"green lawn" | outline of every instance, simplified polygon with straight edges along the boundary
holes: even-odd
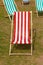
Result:
[[[33,11],[33,22],[32,20],[33,24],[33,28],[37,29],[36,30],[36,34],[34,44],[34,48],[33,55],[31,56],[9,56],[9,51],[10,37],[10,28],[11,26],[10,27],[11,22],[10,22],[9,18],[5,18],[6,15],[7,17],[7,14],[4,8],[4,6],[0,6],[0,65],[43,65],[43,17],[37,17],[37,14],[34,13],[36,9],[35,6],[35,1],[33,0],[31,0],[30,4],[26,5],[23,5],[21,4],[22,0],[15,0],[16,4],[17,4],[18,8],[21,12],[22,11],[26,10],[24,11],[31,10]],[[25,51],[27,50],[23,50],[23,48],[21,51]],[[0,4],[1,2],[3,0],[0,0]],[[18,53],[20,50],[18,48]]]

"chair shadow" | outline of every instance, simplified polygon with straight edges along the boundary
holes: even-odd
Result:
[[[33,45],[33,50],[35,50],[35,46],[36,34],[36,29],[33,29],[33,43],[32,47]]]
[[[29,5],[31,3],[29,2],[27,3],[22,3],[25,5]]]
[[[14,48],[18,50],[26,50],[30,49],[31,45],[32,44],[15,44],[12,49],[13,51]]]
[[[38,12],[39,17],[40,16],[43,16],[43,12]]]
[[[15,46],[14,44],[11,52],[13,52],[15,49],[17,54],[17,52],[22,52],[25,53],[23,52],[27,51],[25,52],[30,51],[31,47],[31,44],[15,44]]]

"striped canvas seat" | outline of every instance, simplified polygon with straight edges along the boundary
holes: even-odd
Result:
[[[31,13],[29,12],[14,12],[14,16],[13,29],[13,33],[12,42],[10,43],[15,44],[30,44],[31,42],[31,34],[30,36],[31,32]]]
[[[43,0],[36,0],[36,10],[40,12],[41,11],[43,11]]]
[[[6,10],[9,15],[11,15],[15,12],[17,11],[16,7],[14,3],[14,0],[3,0]]]

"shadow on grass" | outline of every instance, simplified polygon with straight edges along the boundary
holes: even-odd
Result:
[[[31,44],[17,44],[19,45],[15,44],[12,49],[12,51],[15,47],[16,50],[30,50],[31,46]]]
[[[35,47],[36,35],[36,29],[33,29],[33,50],[35,50],[34,45]]]
[[[14,51],[17,53],[18,52],[24,52],[22,53],[27,52],[29,51],[30,53],[31,45],[32,44],[15,44],[15,46],[14,44],[11,52],[15,52]]]
[[[38,12],[39,17],[40,16],[43,16],[43,12]]]
[[[25,2],[22,3],[25,5],[29,5],[31,3],[29,2],[25,3]]]

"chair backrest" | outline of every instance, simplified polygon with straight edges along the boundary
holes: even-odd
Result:
[[[6,10],[9,15],[12,15],[16,10],[17,12],[16,4],[15,6],[14,0],[3,0]]]
[[[43,11],[43,0],[36,0],[36,10],[41,11]]]
[[[13,26],[13,36],[11,36],[12,38],[11,39],[11,43],[14,44],[31,44],[32,38],[32,12],[28,11],[30,12],[26,11],[28,12],[22,11],[24,12],[14,12],[14,17],[13,21],[14,19]],[[12,35],[12,34],[11,33],[11,35]]]

